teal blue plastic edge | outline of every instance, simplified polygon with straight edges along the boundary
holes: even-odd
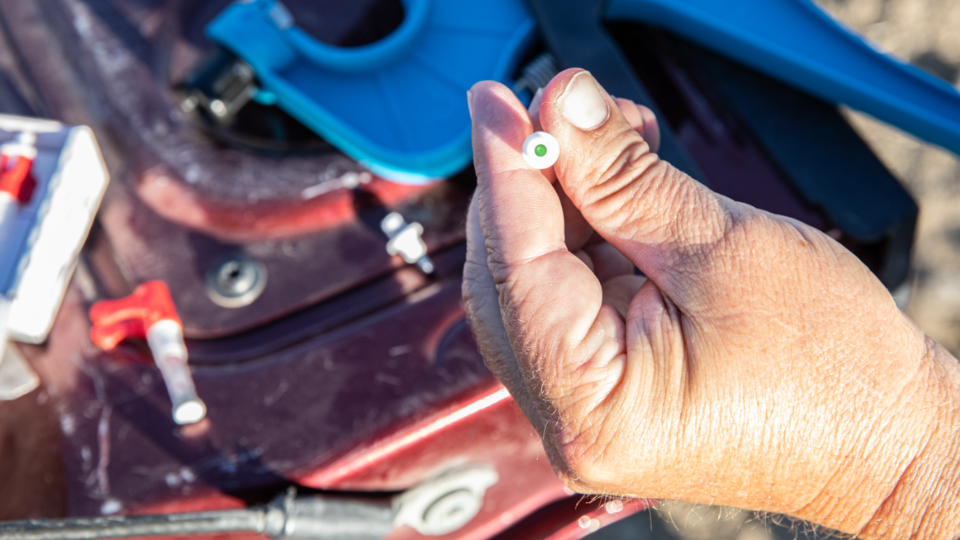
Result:
[[[287,30],[287,39],[296,49],[313,63],[329,69],[345,72],[363,72],[382,67],[405,52],[417,38],[427,18],[429,11],[429,2],[438,0],[403,0],[406,15],[401,25],[389,35],[376,43],[347,49],[328,45],[317,41],[297,27],[293,27]]]

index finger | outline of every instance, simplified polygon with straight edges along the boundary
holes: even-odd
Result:
[[[562,409],[566,406],[589,406],[596,400],[602,400],[604,392],[597,392],[598,385],[608,386],[619,377],[617,336],[621,335],[622,320],[613,308],[603,305],[601,287],[593,272],[565,246],[563,213],[559,198],[551,183],[538,171],[526,164],[520,152],[523,141],[532,131],[530,120],[523,106],[508,88],[497,83],[486,82],[475,85],[470,94],[475,159],[478,181],[478,207],[488,255],[488,265],[496,283],[505,328],[532,396],[548,401],[551,409]]]

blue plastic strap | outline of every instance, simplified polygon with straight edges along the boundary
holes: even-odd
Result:
[[[840,25],[809,0],[609,0],[605,14],[609,19],[641,21],[659,25],[709,48],[717,50],[758,70],[834,103],[847,105],[898,127],[928,141],[960,154],[960,94],[953,86],[877,50]]]

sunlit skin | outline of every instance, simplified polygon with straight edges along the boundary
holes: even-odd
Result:
[[[468,252],[463,291],[470,322],[483,355],[540,434],[555,469],[565,483],[579,492],[682,500],[783,513],[866,538],[953,538],[960,530],[960,475],[957,464],[960,421],[960,371],[956,360],[899,311],[887,290],[857,258],[825,234],[794,220],[764,212],[718,195],[658,158],[659,128],[650,110],[600,92],[610,114],[597,128],[580,129],[565,119],[559,103],[578,69],[559,73],[527,111],[507,87],[491,82],[478,83],[469,94],[478,185],[468,218]],[[526,164],[518,149],[534,130],[544,130],[559,140],[560,158],[553,168],[539,172]]]

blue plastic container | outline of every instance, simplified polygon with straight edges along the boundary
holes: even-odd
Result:
[[[248,62],[256,73],[261,90],[258,101],[274,103],[377,174],[397,182],[419,184],[447,177],[466,167],[472,159],[470,122],[465,93],[475,82],[488,79],[510,83],[510,77],[534,36],[534,21],[521,0],[404,0],[405,18],[401,25],[381,41],[361,47],[341,48],[319,42],[297,27],[288,11],[275,0],[256,0],[229,6],[206,28],[209,37]]]

